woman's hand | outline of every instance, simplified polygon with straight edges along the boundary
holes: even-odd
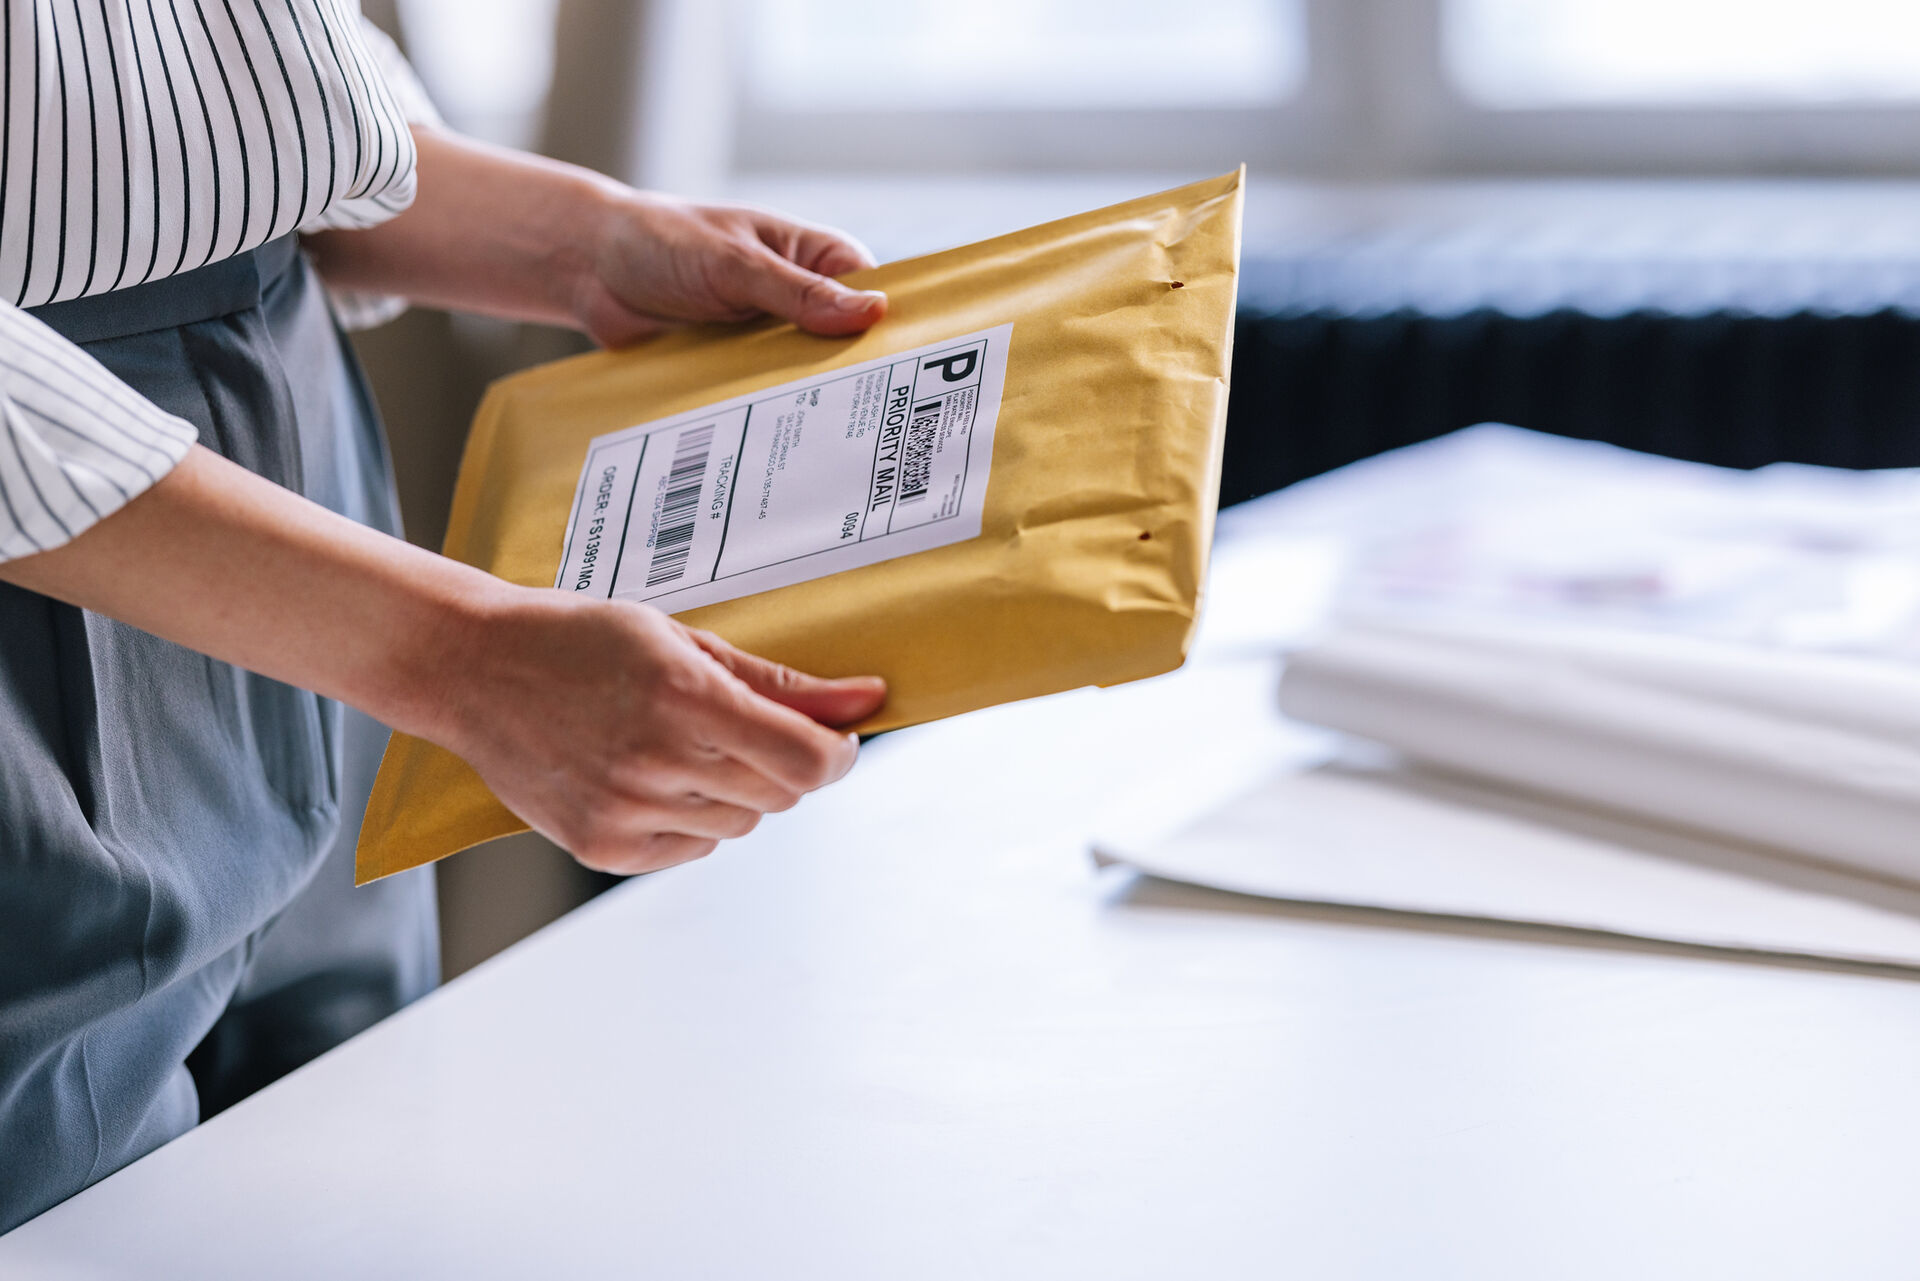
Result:
[[[454,675],[436,701],[444,711],[431,736],[466,758],[508,808],[592,869],[625,874],[653,870],[703,856],[721,840],[751,832],[764,814],[789,809],[806,793],[841,778],[851,767],[858,747],[854,736],[830,728],[864,720],[884,702],[885,686],[875,678],[823,681],[746,654],[710,634],[688,629],[649,606],[584,600],[553,591],[521,589],[486,611],[468,628],[467,657],[448,663]]]
[[[421,303],[579,328],[606,346],[621,346],[682,322],[744,320],[767,312],[829,337],[859,333],[877,322],[887,311],[884,294],[847,288],[830,277],[873,264],[865,248],[839,233],[743,205],[697,203],[641,192],[586,169],[473,141],[439,129],[415,127],[419,164],[418,197],[406,213],[370,229],[319,233],[302,239],[321,272],[335,287],[400,295]]]
[[[608,196],[595,247],[580,273],[574,310],[580,327],[603,346],[618,347],[651,335],[670,324],[691,321],[740,321],[765,313],[791,320],[811,332],[832,337],[862,332],[886,314],[885,294],[850,289],[830,277],[875,264],[867,249],[842,234],[748,206],[695,203],[623,189]]]
[[[650,870],[699,856],[850,769],[856,742],[833,728],[871,716],[886,696],[877,678],[821,681],[743,654],[714,636],[686,629],[652,608],[515,585],[348,521],[195,445],[181,464],[149,490],[60,548],[0,564],[0,579],[115,618],[232,663],[361,707],[386,723],[464,755],[510,809],[592,867],[619,872]]]
[[[885,697],[878,680],[822,682],[763,663],[649,609],[517,588],[494,596],[473,579],[463,594],[440,598],[458,622],[432,661],[391,682],[376,661],[351,690],[325,679],[339,653],[317,653],[312,664],[287,664],[287,653],[200,647],[238,662],[269,661],[260,669],[358,703],[388,722],[448,747],[470,761],[509,808],[591,866],[627,873],[699,856],[847,770],[854,743],[828,728],[865,719]],[[858,334],[885,315],[885,295],[848,289],[830,277],[873,264],[870,254],[846,236],[746,206],[695,203],[644,193],[584,169],[475,142],[438,129],[416,128],[420,194],[407,213],[371,229],[322,233],[304,239],[321,272],[337,287],[401,294],[416,302],[578,327],[606,346],[624,345],[676,324],[777,315],[821,335]],[[412,572],[441,582],[457,570],[404,557]],[[434,592],[416,585],[412,600],[432,599]]]

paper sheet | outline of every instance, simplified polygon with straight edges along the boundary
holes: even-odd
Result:
[[[1223,528],[1248,537],[1318,535],[1339,542],[1346,559],[1335,594],[1335,616],[1457,616],[1566,624],[1718,640],[1766,649],[1863,655],[1920,663],[1920,469],[1861,471],[1782,464],[1746,471],[1690,463],[1498,425],[1483,425],[1370,458],[1235,509],[1223,517]]]
[[[1920,670],[1889,664],[1592,628],[1546,628],[1480,619],[1446,624],[1397,622],[1341,626],[1289,659],[1282,681],[1281,708],[1290,716],[1387,745],[1420,761],[1745,845],[1760,845],[1880,875],[1920,882]]]
[[[1095,842],[1095,858],[1177,881],[1273,899],[1556,927],[1746,952],[1920,968],[1920,890],[1528,798],[1401,766],[1336,764],[1287,770],[1166,837],[1138,842],[1123,832]]]
[[[1013,326],[1003,325],[759,391],[596,438],[590,443],[577,488],[556,588],[592,595],[649,602],[675,613],[978,537],[981,526]]]

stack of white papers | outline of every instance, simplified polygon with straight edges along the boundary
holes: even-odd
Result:
[[[1339,627],[1288,659],[1280,705],[1289,716],[1382,744],[1443,769],[1743,845],[1768,847],[1878,875],[1920,881],[1920,669],[1643,633],[1482,622],[1428,623]]]
[[[1778,468],[1732,473],[1504,428],[1480,428],[1358,465],[1236,512],[1225,521],[1229,565],[1260,547],[1311,546],[1328,567],[1321,626],[1272,638],[1288,652],[1280,702],[1290,718],[1343,732],[1368,762],[1286,770],[1165,838],[1114,832],[1098,841],[1100,857],[1180,880],[1284,899],[1541,924],[1745,950],[1920,965],[1920,474]],[[1234,647],[1246,648],[1249,612],[1238,610]]]
[[[1236,799],[1202,814],[1170,836],[1137,840],[1131,831],[1104,835],[1093,846],[1097,862],[1123,864],[1166,879],[1296,903],[1534,925],[1753,953],[1920,968],[1920,890],[1748,848],[1718,843],[1574,807],[1531,799],[1504,790],[1394,765],[1330,765],[1281,772]]]
[[[1344,549],[1333,612],[1339,617],[1415,619],[1435,615],[1651,632],[1773,649],[1878,657],[1920,664],[1920,469],[1865,472],[1787,465],[1737,472],[1505,427],[1486,425],[1373,458],[1221,515],[1228,552],[1239,542],[1330,540]]]

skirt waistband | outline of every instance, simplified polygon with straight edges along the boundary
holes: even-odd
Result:
[[[259,307],[265,290],[292,268],[298,259],[297,234],[288,234],[232,257],[162,279],[109,292],[25,309],[74,343],[98,342],[202,322]]]

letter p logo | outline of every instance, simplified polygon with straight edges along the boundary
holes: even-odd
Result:
[[[943,380],[950,383],[962,382],[972,377],[976,369],[979,353],[979,349],[975,348],[937,359],[926,361],[923,366],[923,370],[941,368]]]

